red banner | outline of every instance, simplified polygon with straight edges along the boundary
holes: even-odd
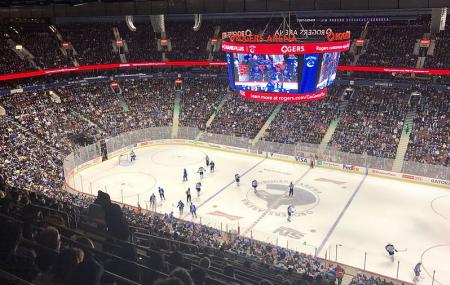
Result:
[[[227,66],[226,62],[191,61],[174,61],[172,62],[144,62],[120,64],[119,63],[82,66],[75,67],[61,68],[34,71],[10,74],[6,74],[0,75],[0,81],[2,81],[32,77],[55,74],[83,71],[97,70],[121,68],[146,67],[191,66]],[[357,66],[338,66],[336,70],[345,71],[376,72],[393,73],[409,73],[429,75],[450,75],[450,69],[417,69],[413,68],[381,67]]]
[[[254,44],[238,43],[222,42],[222,51],[227,52],[249,54],[299,54],[325,53],[334,52],[341,52],[348,51],[350,47],[350,41],[341,41],[337,42],[331,42],[309,43],[296,43],[274,44]]]
[[[319,91],[313,93],[299,94],[277,93],[266,92],[250,91],[239,91],[241,97],[249,100],[270,103],[296,103],[314,101],[320,100],[324,99],[327,95],[327,90],[326,88]]]
[[[337,70],[344,71],[352,71],[369,72],[373,72],[396,73],[411,73],[415,74],[436,75],[450,75],[450,70],[446,69],[424,69],[408,68],[386,67],[380,67],[358,66],[339,66],[338,65]]]
[[[123,68],[142,67],[181,66],[225,66],[228,64],[225,62],[220,62],[198,61],[170,61],[168,62],[142,62],[121,64],[117,63],[111,64],[106,64],[92,65],[73,67],[42,70],[27,72],[0,75],[0,81],[32,77],[55,74],[82,71],[98,70],[107,69]]]

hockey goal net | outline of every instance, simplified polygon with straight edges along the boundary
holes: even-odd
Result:
[[[130,161],[129,159],[129,155],[127,154],[123,154],[119,155],[119,165],[128,165]]]

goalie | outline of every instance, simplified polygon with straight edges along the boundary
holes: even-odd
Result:
[[[136,155],[133,150],[132,150],[129,155],[130,155],[130,162],[132,162],[136,160]]]

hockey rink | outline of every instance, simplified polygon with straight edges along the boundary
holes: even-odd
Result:
[[[117,157],[84,170],[70,180],[69,184],[79,191],[96,194],[98,190],[106,191],[113,200],[135,206],[139,203],[143,209],[148,208],[148,201],[151,193],[155,193],[157,200],[157,211],[163,213],[173,212],[176,217],[191,220],[185,194],[186,188],[191,187],[192,202],[197,206],[197,221],[224,230],[240,231],[242,235],[308,253],[361,268],[395,278],[399,267],[399,279],[412,283],[414,264],[423,260],[422,278],[417,284],[430,284],[435,269],[435,284],[450,284],[450,191],[442,188],[322,168],[311,169],[306,165],[188,145],[158,145],[135,150],[137,157],[136,162],[120,165]],[[202,180],[197,173],[198,168],[205,165],[205,155],[215,162],[216,170],[213,174],[208,169]],[[398,250],[392,262],[384,248],[387,243],[393,243]],[[296,211],[291,222],[286,221],[287,205],[293,205]],[[179,199],[185,203],[184,214],[180,216],[176,207]],[[291,181],[295,184],[294,197],[288,198],[288,186]],[[158,185],[165,190],[166,201],[161,202],[157,189]],[[250,183],[254,178],[259,182],[258,193],[254,193]],[[201,194],[198,198],[194,186],[200,180],[202,184]],[[233,178],[236,173],[241,174],[241,185],[237,186]],[[182,182],[183,167],[188,171],[188,182]]]

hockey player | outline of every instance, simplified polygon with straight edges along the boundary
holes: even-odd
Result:
[[[180,199],[177,205],[178,210],[179,208],[179,214],[182,215],[183,215],[184,204]]]
[[[197,218],[196,211],[196,206],[192,203],[191,202],[190,208],[190,212],[193,218],[195,218],[193,217]]]
[[[150,209],[154,211],[156,211],[156,197],[154,193],[152,193],[152,196],[151,194],[149,202],[150,204]]]
[[[187,171],[184,167],[183,174],[183,182],[186,181],[188,181],[188,178]]]
[[[257,180],[253,180],[252,182],[252,186],[254,190],[254,193],[258,192],[257,191],[257,187],[258,185]]]
[[[287,216],[288,214],[287,221],[290,222],[291,222],[291,218],[293,214],[295,211],[294,207],[291,205],[289,205],[287,209]]]
[[[235,181],[237,186],[241,185],[240,184],[240,175],[239,174],[235,174]]]
[[[200,167],[199,168],[197,172],[199,173],[201,179],[203,179],[203,175],[206,170],[204,169],[206,168]]]
[[[206,166],[209,166],[210,162],[209,156],[207,155],[206,154],[205,160]]]
[[[197,196],[199,197],[200,196],[201,186],[202,186],[201,182],[197,182],[196,185]]]
[[[131,162],[135,161],[136,160],[136,156],[133,150],[130,152],[130,158]]]
[[[421,267],[422,263],[420,262],[416,264],[414,268],[414,273],[415,277],[413,278],[413,282],[418,282],[420,279]]]
[[[158,187],[158,191],[160,196],[161,201],[164,201],[162,200],[166,201],[165,200],[164,189],[160,187]]]
[[[214,161],[210,161],[209,165],[210,167],[210,171],[212,174],[215,170],[215,165]]]
[[[289,197],[293,197],[294,185],[292,181],[291,181],[289,185]]]
[[[398,251],[390,242],[389,244],[385,246],[385,248],[392,260],[393,262],[394,260],[394,256],[395,252],[399,252]]]
[[[186,192],[186,203],[191,203],[191,192],[189,187]]]

